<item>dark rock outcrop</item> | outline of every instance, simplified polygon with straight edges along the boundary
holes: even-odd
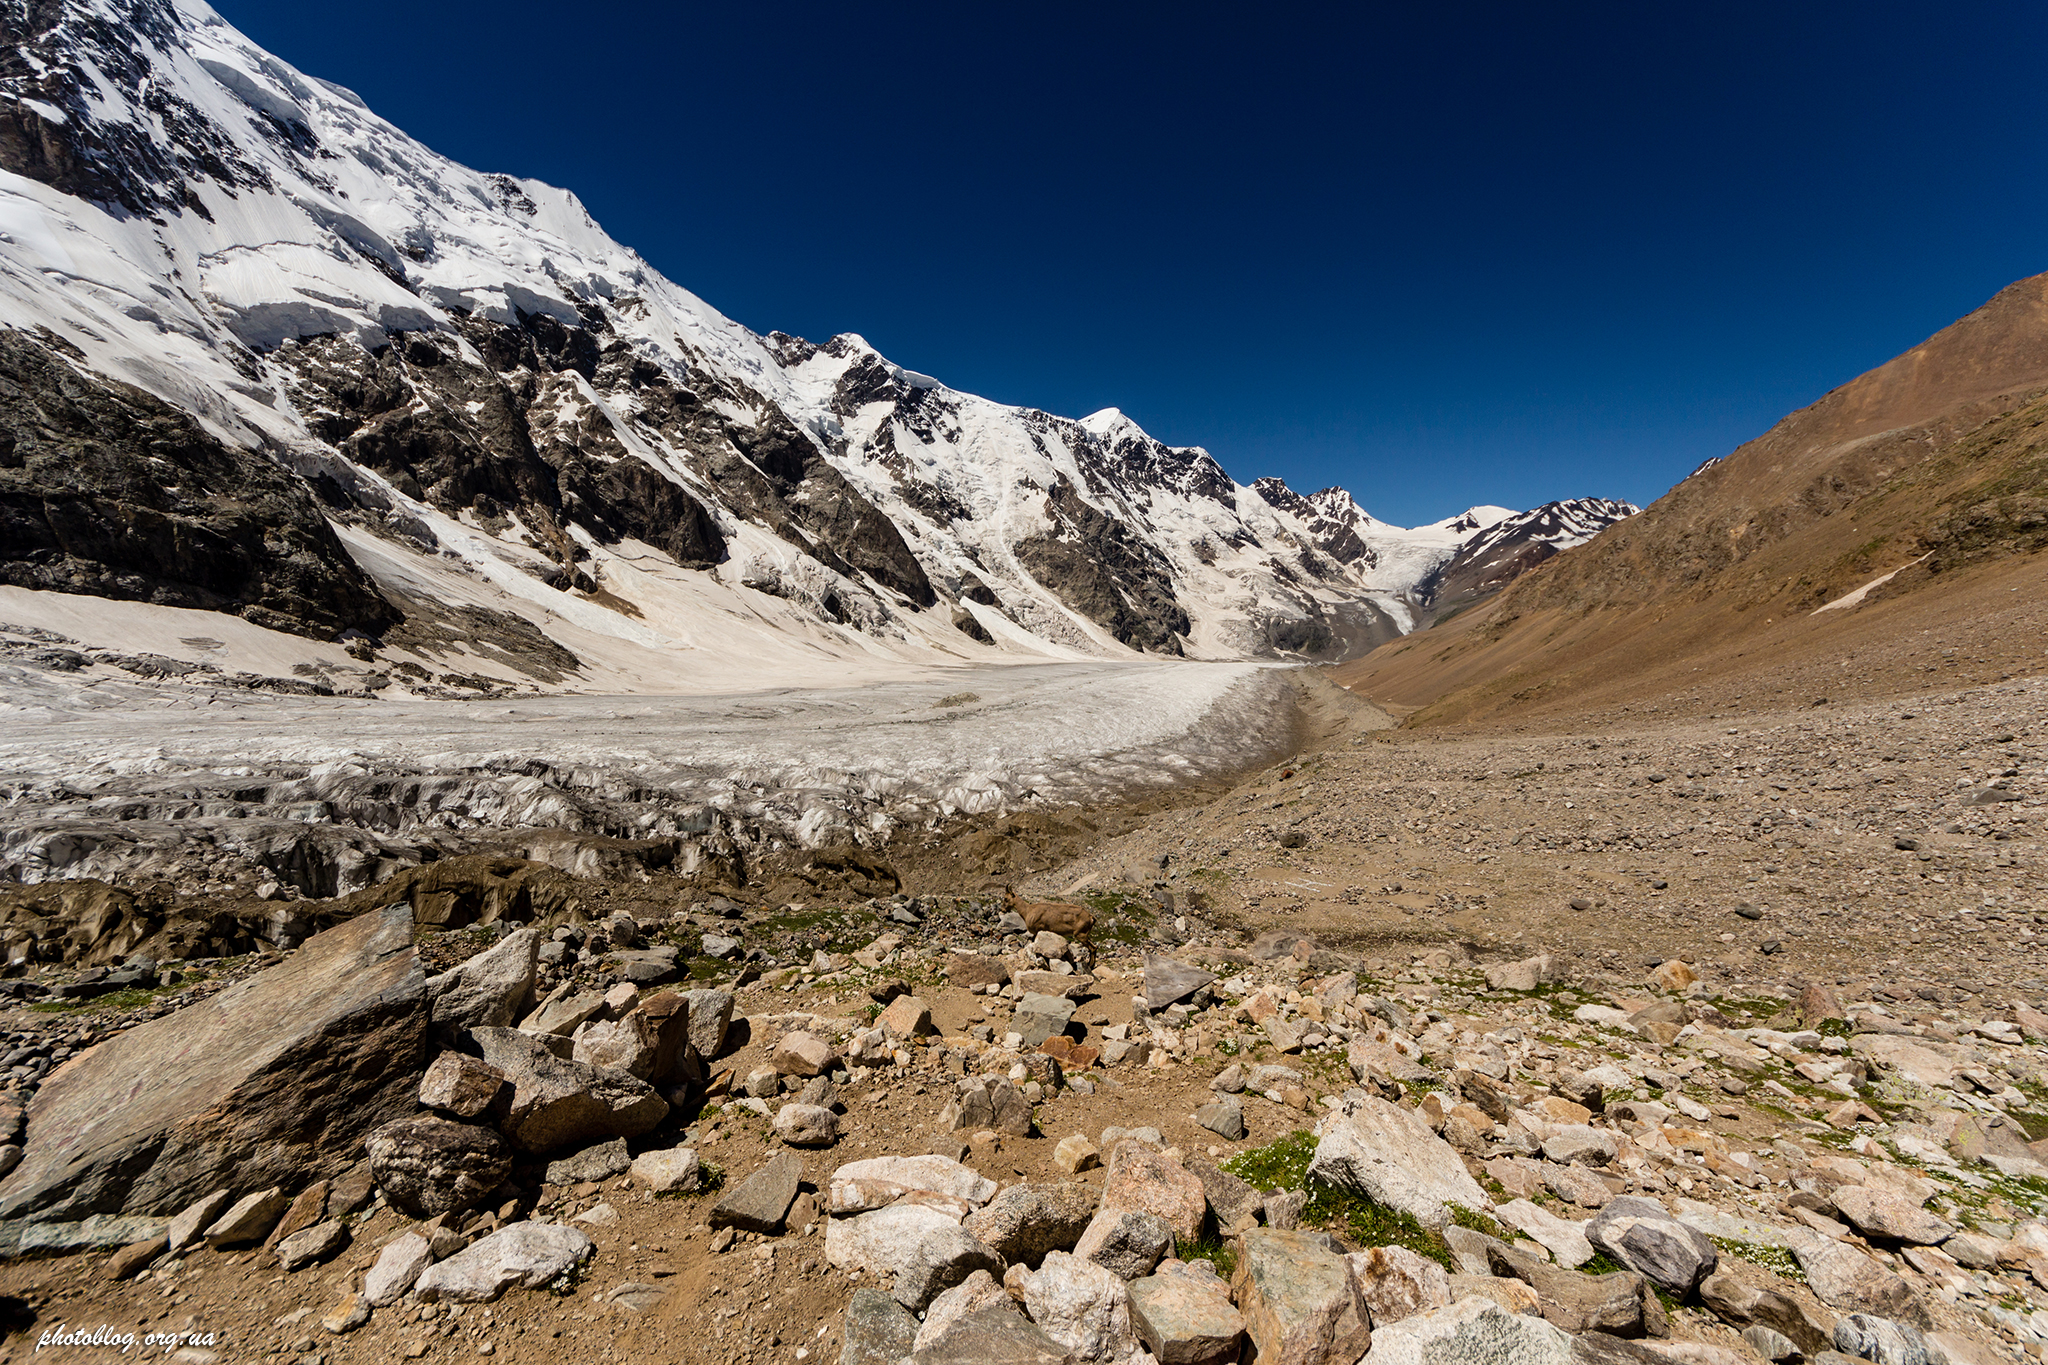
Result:
[[[83,372],[51,348],[21,331],[0,331],[0,581],[18,586],[237,613],[263,626],[327,638],[351,627],[374,636],[398,616],[346,553],[303,480],[257,452],[231,449],[194,420],[139,389]]]

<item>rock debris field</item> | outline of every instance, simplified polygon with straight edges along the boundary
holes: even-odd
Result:
[[[473,871],[481,891],[415,877],[311,936],[227,958],[132,954],[110,967],[28,957],[7,981],[0,1292],[19,1359],[114,1359],[108,1334],[183,1360],[389,1360],[1262,1363],[2024,1361],[2048,1356],[2048,1022],[2038,950],[2047,691],[2027,680],[1901,701],[1843,703],[1728,720],[1641,717],[1588,733],[1408,733],[1330,722],[1297,758],[1125,831],[1015,890],[911,884],[899,895],[770,905],[744,888],[655,879],[612,910],[600,879],[565,877],[548,896],[512,894],[518,870]],[[1036,927],[1054,901],[1073,936]]]

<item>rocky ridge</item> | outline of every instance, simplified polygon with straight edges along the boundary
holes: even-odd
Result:
[[[477,582],[499,590],[488,609],[514,619],[503,656],[447,671],[487,688],[587,670],[561,623],[643,650],[687,649],[698,634],[758,630],[858,658],[877,649],[906,658],[1160,654],[1211,657],[1349,657],[1407,628],[1414,565],[1351,552],[1357,537],[1273,482],[1241,487],[1202,449],[1165,447],[1113,409],[1078,420],[987,402],[891,363],[853,334],[824,342],[748,332],[606,237],[571,194],[450,164],[375,116],[350,91],[296,72],[195,2],[71,0],[26,10],[1,73],[0,323],[9,329],[6,371],[56,384],[92,423],[63,437],[0,402],[0,502],[17,533],[0,540],[0,582],[222,611],[428,671],[439,617],[479,609]],[[1455,555],[1459,540],[1425,527],[1426,561]],[[1623,505],[1583,500],[1572,516],[1612,521]],[[1367,542],[1391,545],[1410,533],[1372,522]],[[1531,531],[1560,546],[1576,532]]]

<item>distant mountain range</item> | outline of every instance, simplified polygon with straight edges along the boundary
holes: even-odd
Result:
[[[1301,496],[1272,478],[1240,486],[1203,449],[1166,447],[1114,409],[1076,420],[985,401],[893,364],[854,334],[815,343],[740,327],[612,241],[566,191],[452,164],[377,117],[349,90],[302,74],[257,47],[196,0],[57,0],[28,8],[0,57],[0,584],[234,614],[271,629],[349,643],[366,663],[453,662],[486,684],[574,681],[595,639],[640,661],[687,654],[709,669],[735,643],[794,658],[984,659],[1169,654],[1205,658],[1345,659],[1474,601],[1638,509],[1609,499],[1572,499],[1520,514],[1489,506],[1415,530],[1376,522],[1341,488]]]
[[[1411,723],[1476,721],[1501,716],[1660,704],[1682,693],[1706,709],[1816,703],[1851,694],[1894,695],[2039,671],[2044,635],[2038,611],[2048,552],[2048,274],[2017,281],[1947,328],[1782,420],[1727,456],[1707,461],[1662,498],[1582,551],[1523,578],[1421,642],[1398,643],[1345,666],[1337,675],[1360,692],[1414,711]]]

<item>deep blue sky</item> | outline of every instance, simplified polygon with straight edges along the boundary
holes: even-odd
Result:
[[[1342,482],[1377,516],[1413,524],[1486,501],[1522,507],[1581,493],[1649,501],[1694,467],[1967,312],[2010,281],[2048,268],[2048,133],[2040,91],[2048,7],[2026,4],[1193,6],[538,3],[533,0],[422,0],[395,8],[216,0],[227,18],[302,70],[343,83],[428,145],[467,164],[571,187],[612,234],[734,318],[815,338],[856,330],[897,362],[969,391],[1074,416],[1117,405],[1169,443],[1206,445],[1239,480],[1277,473],[1302,490]]]

